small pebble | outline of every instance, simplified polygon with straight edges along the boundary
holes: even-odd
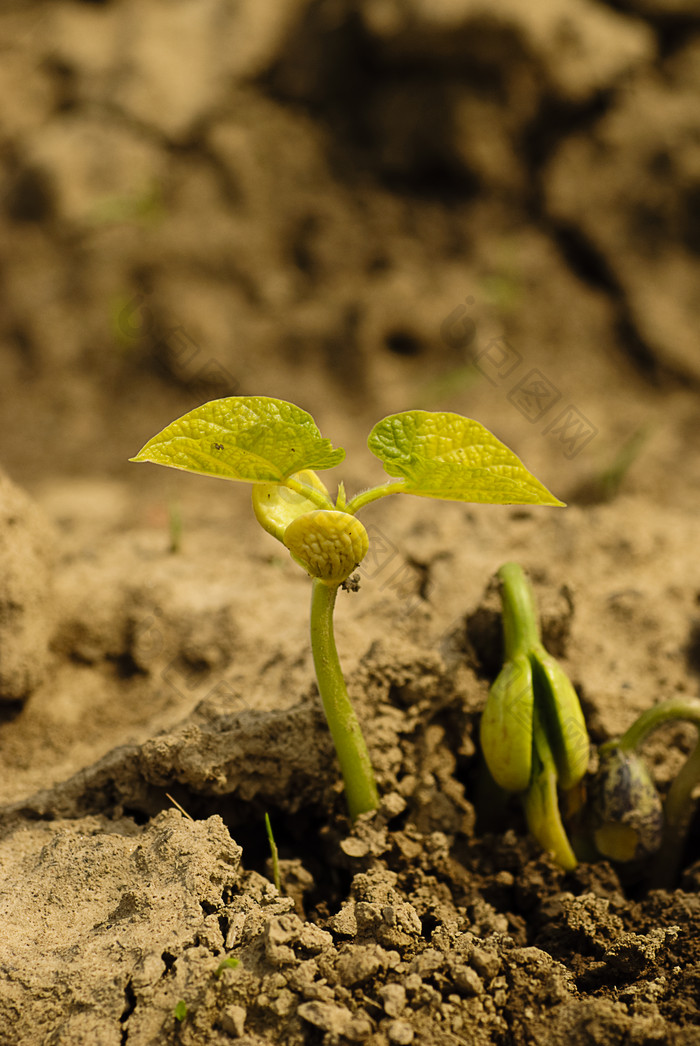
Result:
[[[393,1020],[390,1024],[387,1030],[387,1034],[389,1041],[397,1046],[407,1046],[414,1041],[414,1030],[408,1022],[401,1020]]]
[[[379,992],[385,1013],[390,1017],[399,1017],[406,1005],[406,992],[403,986],[399,984],[392,983],[383,986]]]

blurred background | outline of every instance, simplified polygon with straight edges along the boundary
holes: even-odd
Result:
[[[584,502],[604,499],[622,483],[649,495],[696,503],[700,316],[700,8],[696,0],[499,0],[106,0],[102,2],[3,0],[0,27],[0,466],[31,490],[55,476],[143,481],[143,473],[125,460],[168,421],[210,398],[260,393],[292,400],[312,412],[325,435],[356,453],[344,475],[368,484],[382,474],[363,446],[371,424],[387,413],[414,407],[451,410],[476,417],[518,452],[559,495]]]

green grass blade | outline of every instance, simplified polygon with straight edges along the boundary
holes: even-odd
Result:
[[[277,890],[281,895],[281,877],[280,872],[278,851],[274,837],[270,820],[268,813],[265,812],[264,817],[266,832],[270,849],[273,875],[273,881]]]

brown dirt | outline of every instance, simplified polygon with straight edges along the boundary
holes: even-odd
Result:
[[[3,421],[0,467],[0,1044],[343,1044],[700,1044],[700,857],[695,823],[676,890],[648,890],[641,874],[592,861],[565,875],[528,837],[516,802],[487,825],[479,815],[478,718],[500,654],[492,574],[506,559],[521,562],[533,578],[547,642],[578,687],[594,744],[622,732],[639,712],[667,696],[696,696],[700,668],[697,557],[700,228],[700,21],[694,3],[551,1],[529,5],[471,0],[310,3],[211,0],[8,3],[0,13],[0,399]],[[351,491],[382,479],[365,435],[383,414],[416,406],[469,414],[498,434],[569,507],[528,510],[387,498],[363,514],[372,542],[358,591],[338,600],[337,642],[379,776],[382,810],[348,828],[335,760],[316,692],[307,638],[309,580],[253,521],[247,489],[126,461],[157,429],[205,399],[234,394],[279,395],[312,411],[323,433],[349,452],[340,474]],[[663,793],[694,741],[692,728],[669,726],[644,751]],[[272,886],[263,818],[268,811],[282,857],[282,894]],[[182,517],[182,547],[172,550],[169,525]]]

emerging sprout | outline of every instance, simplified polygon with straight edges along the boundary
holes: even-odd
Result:
[[[565,869],[573,869],[577,862],[561,820],[557,792],[558,787],[567,790],[575,787],[586,772],[589,752],[588,735],[577,695],[570,681],[557,662],[545,649],[540,638],[532,590],[519,564],[507,563],[498,570],[503,608],[504,666],[491,688],[481,720],[480,735],[483,754],[491,775],[499,786],[509,792],[522,793],[529,830]]]
[[[214,972],[215,978],[220,978],[224,970],[229,969],[236,969],[241,965],[241,961],[237,958],[232,956],[228,956],[221,961]]]
[[[341,483],[335,502],[315,471],[332,468],[343,460],[345,452],[322,437],[312,417],[292,403],[267,397],[243,396],[211,401],[184,415],[150,440],[131,461],[146,461],[207,475],[253,484],[253,510],[263,528],[286,546],[294,560],[312,576],[311,643],[319,690],[344,780],[350,818],[378,808],[378,796],[370,759],[360,726],[347,694],[333,635],[333,612],[337,591],[368,552],[368,535],[354,515],[375,500],[391,494],[406,493],[428,498],[499,504],[563,505],[521,464],[520,459],[477,421],[452,413],[409,411],[387,417],[374,426],[368,440],[369,449],[381,460],[391,480],[347,500]],[[556,711],[551,729],[559,737],[567,724],[556,724]],[[547,679],[549,669],[538,668]]]
[[[676,880],[681,863],[685,843],[695,805],[692,792],[700,782],[700,737],[668,791],[661,817],[661,802],[651,779],[637,751],[648,735],[666,722],[683,719],[695,725],[700,736],[700,701],[675,698],[663,702],[639,716],[621,738],[601,746],[601,764],[592,789],[591,817],[594,841],[600,853],[622,863],[656,852],[651,874],[652,885],[656,887],[671,887]]]
[[[281,881],[278,849],[275,841],[269,816],[266,811],[264,817],[266,832],[271,854],[271,860],[273,876],[273,881],[278,893],[281,893]]]
[[[600,854],[616,862],[627,862],[647,858],[658,850],[662,843],[663,827],[663,811],[661,799],[644,763],[633,750],[627,750],[614,743],[601,746],[599,768],[590,787],[589,812],[594,845]]]

